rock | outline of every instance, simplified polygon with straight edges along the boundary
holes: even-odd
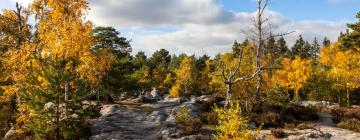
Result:
[[[256,129],[256,123],[254,122],[250,122],[248,126],[249,129],[252,130]]]
[[[160,98],[160,94],[158,90],[156,89],[158,88],[153,88],[153,89],[150,93],[150,94],[152,97],[153,98]]]
[[[111,104],[113,105],[105,105],[101,108],[100,113],[102,116],[106,116],[110,114],[116,110],[118,108],[120,108],[120,105],[116,104]]]
[[[196,100],[199,102],[204,103],[210,103],[212,100],[212,96],[210,95],[203,95],[199,97],[198,96]]]
[[[169,139],[180,138],[182,135],[182,131],[178,129],[175,127],[165,127],[167,128],[162,128],[164,129],[160,130],[159,135],[163,136],[162,137],[162,139]]]
[[[70,118],[75,119],[79,119],[79,115],[78,115],[74,113],[75,114],[70,115]]]
[[[166,117],[164,113],[159,111],[153,111],[152,113],[148,115],[146,119],[150,121],[158,122],[163,121],[167,118]]]
[[[55,108],[55,104],[51,102],[49,102],[44,105],[44,110],[48,110],[53,108],[54,106]]]
[[[10,130],[7,131],[4,137],[4,140],[6,140],[12,138],[14,135],[15,137],[16,131],[16,130],[14,126],[12,126]]]

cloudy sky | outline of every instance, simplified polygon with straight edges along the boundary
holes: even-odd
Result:
[[[96,25],[103,26],[111,26],[115,27],[126,37],[132,40],[131,43],[135,52],[142,50],[149,54],[159,49],[164,48],[168,50],[173,54],[185,53],[190,54],[207,54],[213,56],[218,53],[230,50],[232,43],[236,40],[241,41],[245,38],[254,17],[253,14],[256,9],[256,0],[89,0],[91,10],[88,16]],[[270,18],[270,27],[274,33],[278,32],[297,31],[286,38],[290,47],[299,34],[303,34],[304,38],[310,41],[315,37],[321,39],[325,36],[335,41],[340,31],[345,31],[347,23],[356,21],[355,16],[356,12],[360,10],[360,0],[272,0],[269,6],[267,13]],[[15,1],[26,4],[31,0],[0,0],[0,9],[14,7]]]

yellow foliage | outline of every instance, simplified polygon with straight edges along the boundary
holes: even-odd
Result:
[[[186,94],[190,94],[191,88],[192,84],[193,85],[196,78],[195,67],[195,62],[193,57],[185,57],[181,62],[179,68],[175,70],[176,76],[176,84],[180,86],[182,88],[181,90]]]
[[[176,85],[172,86],[172,87],[169,92],[171,97],[179,97],[180,93],[180,91],[179,93],[180,89],[179,85]]]
[[[255,139],[255,135],[248,130],[248,120],[244,117],[242,116],[239,104],[231,104],[229,109],[223,108],[215,108],[215,112],[217,113],[218,119],[218,125],[216,126],[217,134],[215,135],[215,139],[220,140],[248,140]]]
[[[288,89],[293,89],[295,92],[294,100],[298,100],[299,98],[298,92],[302,87],[305,82],[309,79],[312,69],[311,64],[312,66],[312,64],[311,60],[303,60],[299,57],[297,57],[293,60],[286,58],[281,62],[282,66],[282,69],[277,71],[274,77],[275,83],[279,84]]]
[[[321,51],[319,60],[321,64],[322,64],[329,67],[330,69],[328,73],[328,77],[332,79],[334,79],[335,82],[337,87],[344,88],[342,89],[349,88],[354,89],[360,87],[360,54],[355,51],[349,50],[344,50],[346,51],[341,50],[339,44],[334,44],[330,46],[323,48]]]

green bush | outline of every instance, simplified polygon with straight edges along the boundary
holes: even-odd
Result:
[[[188,108],[184,107],[183,106],[177,114],[176,113],[175,119],[176,123],[180,125],[181,129],[187,134],[191,134],[195,133],[199,131],[201,127],[201,123],[200,119],[194,118],[191,116],[188,110]]]

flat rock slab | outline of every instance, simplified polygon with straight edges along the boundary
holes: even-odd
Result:
[[[118,106],[118,105],[108,105],[103,109],[104,115],[94,121],[91,127],[91,131],[92,135],[89,140],[115,140],[119,139],[120,140],[127,139],[152,140],[160,138],[157,133],[160,128],[161,123],[154,121],[150,121],[147,119],[148,113]]]

